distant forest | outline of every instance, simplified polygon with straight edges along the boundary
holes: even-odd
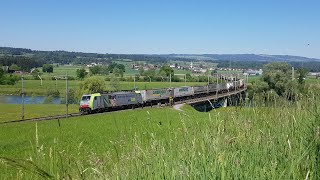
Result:
[[[165,64],[171,61],[186,61],[191,62],[202,61],[218,63],[218,67],[226,68],[231,67],[231,68],[258,69],[263,67],[263,65],[271,61],[283,61],[287,62],[296,68],[303,67],[312,72],[320,72],[320,60],[296,56],[263,55],[247,54],[214,55],[214,54],[193,55],[181,54],[154,55],[146,54],[110,54],[88,53],[79,52],[57,51],[40,51],[22,48],[0,47],[0,65],[8,66],[15,64],[21,68],[21,70],[27,71],[34,67],[39,67],[44,64],[51,63],[70,64],[68,63],[79,64],[87,64],[93,62],[105,64],[111,64],[112,61],[121,60],[143,61],[154,64]]]

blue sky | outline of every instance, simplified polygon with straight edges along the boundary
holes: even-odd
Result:
[[[216,54],[245,53],[270,54],[286,54],[320,58],[320,1],[312,0],[226,0],[160,0],[156,1],[148,0],[107,0],[103,1],[57,0],[0,0],[0,46],[20,47],[41,50],[61,50],[106,53],[151,53],[155,54],[172,53],[207,53]]]

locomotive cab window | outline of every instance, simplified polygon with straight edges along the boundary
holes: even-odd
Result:
[[[92,96],[83,96],[81,100],[83,101],[87,101],[91,99],[89,98]]]

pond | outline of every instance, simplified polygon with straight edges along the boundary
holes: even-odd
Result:
[[[48,98],[44,96],[24,96],[24,104],[60,104],[61,102],[61,98],[57,97],[52,97]],[[5,96],[0,96],[0,103],[11,104],[21,104],[22,102],[22,96],[14,95],[3,95]]]

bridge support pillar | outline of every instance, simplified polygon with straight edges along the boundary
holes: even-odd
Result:
[[[227,107],[228,103],[228,102],[227,98],[224,98],[223,105],[223,107]]]

